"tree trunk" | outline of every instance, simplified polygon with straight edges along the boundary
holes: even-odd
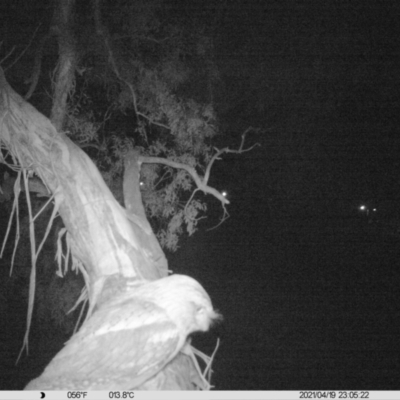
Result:
[[[91,309],[100,301],[107,301],[107,290],[102,290],[112,282],[122,280],[154,280],[167,276],[168,272],[166,259],[145,217],[140,194],[138,174],[140,166],[134,153],[126,158],[126,168],[127,174],[124,181],[125,199],[128,211],[121,207],[115,199],[95,166],[88,156],[63,133],[59,133],[46,117],[41,114],[13,90],[6,81],[3,71],[0,68],[0,141],[23,169],[33,171],[41,178],[54,196],[54,202],[66,226],[72,246],[72,255],[83,264]],[[193,363],[192,358],[180,353],[167,367],[143,385],[143,389],[192,389],[201,385],[201,379]],[[129,175],[133,181],[130,185]]]

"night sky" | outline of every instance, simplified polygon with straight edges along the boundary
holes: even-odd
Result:
[[[176,254],[167,253],[171,270],[198,278],[209,293],[215,306],[225,318],[207,335],[195,335],[194,344],[210,355],[219,337],[220,345],[213,366],[213,384],[217,390],[315,390],[319,389],[400,390],[400,134],[400,3],[393,1],[320,1],[314,0],[226,1],[226,7],[215,16],[215,59],[224,81],[215,96],[223,133],[216,139],[219,146],[239,147],[241,133],[249,126],[261,129],[248,135],[247,144],[261,144],[243,155],[229,154],[216,164],[210,184],[229,193],[229,219],[215,230],[223,210],[218,202],[210,197],[208,218],[203,221],[198,232],[190,238],[183,238]],[[45,366],[48,360],[24,359],[17,368],[9,360],[4,365],[10,377],[0,382],[0,389],[20,389]],[[177,13],[204,12],[205,16],[213,15],[213,1],[183,2]],[[1,346],[11,346],[15,362],[21,341],[12,345],[3,338]],[[9,10],[9,16],[18,14],[17,10]],[[7,30],[13,25],[9,18]],[[358,209],[364,203],[366,211]]]

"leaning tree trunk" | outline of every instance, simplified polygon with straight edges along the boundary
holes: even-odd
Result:
[[[126,209],[120,206],[113,196],[96,167],[87,155],[63,133],[57,131],[50,121],[29,104],[10,87],[0,68],[0,143],[20,165],[23,170],[32,171],[40,177],[54,196],[54,202],[64,222],[68,232],[73,255],[84,267],[91,311],[97,303],[107,301],[107,295],[124,280],[154,280],[167,276],[168,272],[166,259],[146,219],[141,201],[139,185],[139,162],[135,153],[128,155],[125,161],[126,173],[124,183]],[[193,354],[190,350],[191,357],[181,353],[159,373],[144,384],[142,388],[157,390],[170,389],[194,389],[202,386],[202,379],[193,362]]]

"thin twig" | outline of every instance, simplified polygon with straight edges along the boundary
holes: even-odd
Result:
[[[32,43],[32,42],[35,37],[37,32],[41,25],[40,23],[38,26],[31,37],[31,39],[25,48],[20,54],[14,61],[13,63],[6,68],[4,68],[4,72],[5,72],[9,69],[13,67],[25,53],[28,49]]]

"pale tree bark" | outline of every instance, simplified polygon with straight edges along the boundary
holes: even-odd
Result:
[[[72,30],[74,0],[57,0],[50,32],[57,37],[59,48],[59,59],[54,76],[54,97],[50,121],[27,102],[10,87],[0,68],[0,146],[7,150],[22,171],[32,171],[39,176],[53,197],[55,208],[62,218],[68,233],[68,239],[75,262],[79,264],[84,275],[90,307],[88,313],[89,317],[96,306],[106,303],[129,283],[156,280],[168,276],[167,260],[147,220],[141,198],[139,177],[141,162],[157,162],[153,160],[143,160],[136,151],[126,155],[123,187],[126,210],[117,202],[90,158],[62,132],[67,109],[68,96],[73,92],[77,56]],[[191,345],[186,345],[180,353],[160,371],[135,389],[159,390],[168,389],[180,390],[205,389],[209,386],[200,372]],[[57,381],[50,387],[54,390],[78,389],[62,377],[63,386]],[[203,190],[214,190],[204,184]],[[5,160],[0,152],[0,162]],[[57,371],[52,371],[52,376],[57,376]],[[37,381],[40,387],[40,376]]]
[[[143,216],[137,217],[137,223],[131,223],[127,217],[127,213],[117,202],[103,180],[99,172],[89,157],[64,134],[57,131],[50,121],[13,91],[6,81],[2,71],[0,75],[1,97],[0,111],[1,125],[1,141],[11,154],[17,158],[22,168],[33,171],[40,177],[54,195],[55,205],[64,221],[73,243],[73,253],[84,265],[90,279],[90,300],[95,302],[105,277],[115,274],[120,274],[126,277],[144,279],[156,279],[167,275],[166,261],[158,270],[154,266],[151,251],[146,249],[146,241],[142,238],[144,234],[156,240],[152,232],[142,228],[148,221],[141,222]]]
[[[55,74],[54,90],[53,103],[51,113],[51,118],[52,123],[58,131],[62,130],[63,125],[67,111],[67,103],[68,97],[73,89],[77,56],[74,37],[72,29],[74,23],[73,18],[74,12],[75,0],[57,0],[53,16],[52,31],[57,37],[59,49],[59,59]]]
[[[109,293],[115,293],[114,289],[120,287],[122,281],[159,279],[168,275],[167,262],[143,213],[143,206],[139,204],[140,192],[138,181],[127,190],[128,210],[123,209],[115,199],[103,180],[99,172],[87,155],[64,134],[57,131],[47,118],[26,102],[8,85],[2,71],[0,71],[0,138],[2,145],[19,163],[22,169],[33,171],[40,177],[53,194],[55,206],[59,211],[70,236],[73,255],[84,265],[90,303],[92,307],[99,302],[107,301]],[[181,353],[163,370],[143,384],[143,389],[192,389],[204,386],[203,381],[193,362],[193,354],[188,346],[185,350],[190,356]],[[138,176],[139,162],[134,154],[126,160],[128,175]],[[123,186],[128,187],[128,177]]]
[[[126,210],[119,205],[104,182],[99,172],[87,155],[66,136],[61,131],[67,108],[67,99],[73,87],[76,59],[73,37],[70,30],[74,0],[59,0],[55,9],[52,30],[57,36],[59,45],[60,55],[55,75],[54,90],[54,99],[51,115],[52,123],[13,91],[6,81],[2,70],[0,74],[0,136],[2,147],[6,148],[23,170],[36,172],[54,196],[54,202],[66,226],[72,246],[72,254],[83,266],[90,304],[90,312],[97,303],[106,301],[125,280],[152,280],[167,276],[168,272],[167,261],[146,218],[141,200],[139,185],[140,165],[136,154],[126,155],[124,183]],[[192,361],[188,356],[179,355],[169,366],[147,382],[143,388],[163,390],[163,388],[190,389],[201,386],[202,382]]]

